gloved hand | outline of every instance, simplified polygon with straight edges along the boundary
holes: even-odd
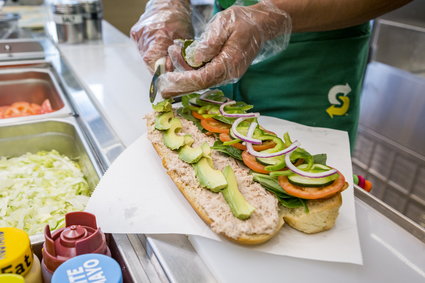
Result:
[[[189,0],[150,0],[147,4],[144,12],[137,23],[131,28],[130,35],[138,44],[139,51],[150,70],[153,74],[154,70],[155,62],[159,59],[167,56],[168,52],[168,47],[173,44],[173,39],[184,38],[193,38],[193,29],[191,21],[191,9]],[[167,60],[166,69],[170,70],[172,67],[171,61]]]
[[[201,35],[200,39],[196,41],[186,49],[186,54],[191,54],[194,63],[209,62],[197,70],[171,72],[161,75],[158,81],[158,88],[164,98],[225,84],[236,82],[246,71],[267,41],[272,43],[272,51],[268,55],[273,55],[287,47],[291,29],[291,21],[289,15],[275,6],[271,0],[264,0],[252,6],[233,6],[217,14],[206,27],[206,31]],[[181,46],[176,44],[169,47],[169,56],[181,56]],[[181,61],[173,57],[173,62]]]

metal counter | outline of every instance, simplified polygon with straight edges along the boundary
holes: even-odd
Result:
[[[403,70],[376,62],[368,64],[361,104],[361,112],[359,126],[358,139],[353,157],[353,167],[354,173],[362,175],[371,180],[375,187],[372,191],[372,194],[425,228],[425,128],[423,122],[425,118],[425,78],[415,75]]]
[[[118,256],[121,265],[125,274],[126,282],[214,282],[219,281],[207,266],[192,245],[187,236],[181,235],[166,235],[156,236],[112,234],[110,242]],[[125,148],[118,136],[97,107],[92,95],[85,89],[76,74],[70,69],[69,65],[52,43],[47,40],[41,40],[41,44],[46,52],[43,59],[27,60],[0,63],[0,68],[9,66],[13,63],[13,68],[30,68],[35,71],[48,68],[53,77],[57,78],[57,84],[62,91],[65,99],[72,111],[71,124],[77,128],[100,173],[103,174],[114,160]],[[425,242],[425,231],[392,209],[359,188],[355,190],[356,196],[373,209],[378,211],[414,235],[423,242]]]

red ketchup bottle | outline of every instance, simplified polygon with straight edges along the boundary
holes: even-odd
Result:
[[[66,227],[55,231],[52,234],[48,225],[46,226],[44,234],[45,236],[45,240],[42,251],[42,272],[44,280],[44,283],[50,283],[54,271],[63,263],[67,260],[76,256],[89,253],[96,253],[111,256],[109,248],[107,247],[105,235],[97,225],[95,216],[93,214],[86,212],[72,212],[65,215],[65,219]]]

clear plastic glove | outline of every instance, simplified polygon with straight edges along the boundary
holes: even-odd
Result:
[[[137,42],[140,53],[151,72],[154,72],[155,62],[159,59],[167,56],[168,52],[168,47],[173,44],[173,39],[184,38],[193,38],[193,29],[191,21],[191,9],[189,0],[150,0],[147,4],[144,12],[137,23],[131,29],[130,34],[133,39]],[[166,65],[166,69],[171,71],[172,67],[171,61],[168,58]]]
[[[217,14],[207,26],[205,31],[200,38],[186,49],[186,54],[190,54],[191,60],[197,64],[207,62],[204,66],[196,70],[189,70],[185,67],[181,68],[179,72],[169,72],[159,77],[158,84],[159,90],[164,98],[225,84],[236,82],[245,72],[265,45],[273,47],[267,51],[265,56],[271,56],[286,48],[289,40],[291,29],[291,21],[289,15],[275,6],[270,0],[264,0],[252,6],[233,6]],[[169,53],[174,63],[183,60],[175,57],[181,56],[181,44],[177,43],[169,47]],[[267,44],[268,40],[272,44]]]

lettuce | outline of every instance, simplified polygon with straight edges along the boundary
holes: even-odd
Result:
[[[84,210],[89,198],[91,191],[85,178],[78,164],[67,157],[60,155],[56,150],[50,151],[42,151],[35,154],[28,153],[19,157],[10,158],[0,157],[0,227],[6,226],[19,228],[24,230],[30,235],[42,233],[46,224],[50,225],[51,230],[57,229],[64,225],[64,216],[67,212]]]

